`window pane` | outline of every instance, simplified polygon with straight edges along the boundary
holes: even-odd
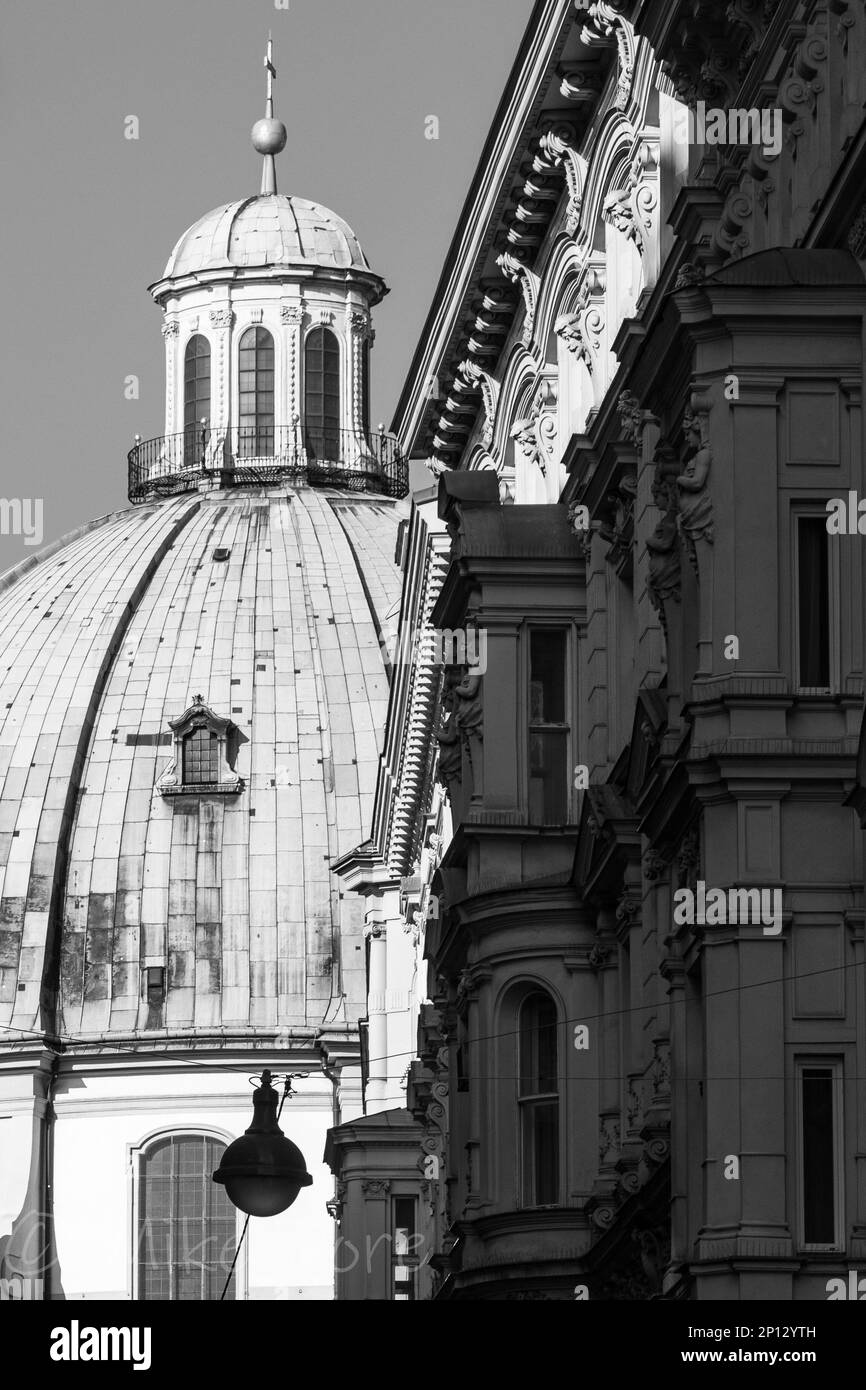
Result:
[[[800,686],[826,688],[830,682],[829,588],[828,539],[825,517],[799,517],[798,522],[798,594]]]
[[[272,456],[274,452],[275,431],[274,410],[274,344],[270,332],[260,327],[246,330],[241,340],[239,356],[239,421],[238,456],[243,457]]]
[[[802,1075],[804,1231],[805,1244],[831,1245],[836,1241],[835,1218],[835,1193],[833,1071],[827,1068],[805,1068]]]
[[[519,1035],[520,1069],[520,1093],[527,1095],[549,1094],[557,1090],[557,1021],[555,1004],[549,995],[538,992],[527,997],[520,1009]]]
[[[530,633],[530,724],[565,724],[566,658],[566,633],[536,629]]]
[[[565,824],[568,818],[568,783],[567,730],[530,730],[529,741],[529,808],[530,824],[560,825]]]
[[[185,354],[184,411],[184,431],[193,431],[197,426],[199,430],[202,417],[209,421],[211,408],[210,393],[211,356],[209,342],[201,335],[194,335],[187,345]],[[198,440],[194,435],[189,441],[187,447],[194,450]]]
[[[413,1197],[395,1197],[392,1206],[392,1298],[396,1301],[415,1301],[415,1266],[417,1262],[415,1233],[416,1219],[416,1203]]]
[[[304,418],[307,450],[311,457],[337,461],[339,457],[340,387],[340,362],[339,345],[334,334],[325,328],[316,328],[308,335],[305,346],[305,413]]]
[[[219,1298],[235,1253],[235,1214],[224,1188],[211,1182],[225,1145],[202,1136],[175,1136],[152,1147],[142,1158],[140,1170],[138,1251],[140,1298],[152,1300],[195,1300]],[[234,1274],[227,1295],[235,1295]]]
[[[523,1203],[530,1206],[555,1204],[559,1201],[558,1150],[558,1101],[526,1102],[521,1106],[523,1130]]]

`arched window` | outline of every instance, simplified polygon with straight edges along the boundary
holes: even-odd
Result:
[[[185,351],[184,366],[184,418],[185,454],[187,463],[200,463],[203,451],[201,419],[210,420],[211,400],[211,353],[209,341],[202,335],[196,334],[190,338]]]
[[[542,991],[533,991],[524,1000],[520,1008],[518,1026],[518,1100],[520,1124],[520,1177],[521,1205],[528,1206],[558,1204],[560,1191],[559,1160],[559,1107],[557,1021],[556,1007],[551,997]]]
[[[338,462],[340,456],[340,357],[338,341],[334,333],[323,326],[311,331],[306,340],[305,351],[305,427],[306,449],[311,458]]]
[[[187,786],[204,785],[212,785],[220,782],[220,770],[219,739],[217,733],[208,727],[198,727],[183,738],[183,784]]]
[[[274,456],[274,345],[272,335],[262,327],[248,328],[241,338],[239,348],[239,427],[238,456],[248,457]]]
[[[226,1146],[221,1140],[204,1135],[178,1134],[156,1141],[140,1155],[138,1178],[138,1299],[146,1300],[218,1301],[236,1252],[236,1213],[223,1188],[211,1180]],[[235,1297],[235,1274],[225,1297]]]

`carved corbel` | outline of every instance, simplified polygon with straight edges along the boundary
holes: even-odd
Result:
[[[628,239],[634,241],[639,251],[643,252],[643,240],[642,231],[632,204],[629,190],[624,188],[610,191],[605,197],[602,209],[602,215],[605,221],[612,225]]]
[[[592,106],[602,91],[602,76],[595,63],[570,63],[562,66],[557,73],[560,83],[560,93],[567,101],[583,106]]]
[[[599,405],[607,384],[603,381],[602,360],[602,342],[604,330],[604,300],[606,281],[604,269],[600,266],[590,266],[587,270],[580,289],[575,310],[567,314],[560,315],[555,322],[554,330],[577,360],[584,362],[592,380],[595,403]]]
[[[509,251],[505,251],[497,257],[497,263],[506,279],[520,288],[525,302],[525,315],[522,338],[523,344],[528,347],[532,340],[538,299],[538,286],[537,277],[516,255]]]
[[[550,379],[543,381],[529,416],[516,421],[509,433],[528,460],[538,466],[543,476],[547,477],[547,468],[554,455],[556,439],[556,414],[557,396],[555,384]]]
[[[645,853],[642,861],[643,873],[648,882],[655,883],[669,870],[669,862],[654,849],[650,848]]]
[[[593,371],[593,358],[583,334],[581,326],[581,317],[579,313],[561,314],[554,323],[554,333],[561,338],[567,349],[578,361],[583,361],[591,375]]]
[[[488,448],[492,442],[499,399],[500,384],[491,374],[470,360],[466,360],[460,365],[458,379],[454,382],[457,387],[461,378],[471,390],[480,391],[485,414],[485,421],[482,433],[482,443]]]
[[[736,257],[743,254],[750,246],[750,239],[745,227],[753,215],[753,202],[749,195],[741,189],[737,188],[731,192],[726,201],[715,236],[715,242],[727,257]]]
[[[587,162],[575,149],[576,134],[571,126],[560,124],[551,128],[541,136],[539,143],[540,156],[536,160],[534,167],[540,172],[547,167],[563,171],[566,179],[569,197],[566,219],[566,229],[569,235],[575,235],[579,228],[587,170]]]
[[[627,106],[633,81],[635,57],[635,43],[633,29],[624,16],[629,0],[575,0],[575,9],[585,20],[581,33],[581,42],[590,48],[598,44],[616,44],[618,67],[617,88],[614,100],[614,107],[622,111]]]

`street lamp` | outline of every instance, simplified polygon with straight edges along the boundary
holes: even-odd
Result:
[[[254,1116],[250,1128],[226,1149],[219,1167],[213,1175],[213,1181],[224,1185],[230,1202],[249,1215],[267,1217],[282,1213],[295,1202],[301,1188],[312,1184],[313,1178],[306,1170],[305,1160],[297,1146],[284,1136],[277,1123],[278,1094],[271,1084],[272,1074],[266,1068],[261,1075],[261,1083],[253,1095]]]

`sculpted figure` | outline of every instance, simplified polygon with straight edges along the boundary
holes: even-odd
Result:
[[[679,526],[687,546],[692,565],[697,574],[696,544],[701,540],[712,546],[714,538],[712,501],[707,488],[712,459],[711,451],[706,443],[702,440],[699,419],[691,410],[687,410],[684,419],[686,446],[684,454],[685,470],[676,480],[679,491]]]
[[[680,602],[680,560],[677,517],[677,494],[670,481],[657,474],[652,486],[653,501],[662,514],[654,531],[646,543],[649,554],[649,569],[648,588],[652,604],[658,612],[663,629],[667,632],[664,602],[669,599]]]
[[[438,778],[446,787],[450,796],[452,792],[452,784],[462,782],[462,739],[455,704],[455,686],[458,676],[452,667],[445,674],[440,721],[435,731],[434,736],[440,748],[438,767]]]
[[[464,744],[468,752],[472,773],[472,795],[476,798],[481,796],[482,784],[483,701],[482,696],[482,675],[471,667],[466,671],[461,681],[453,688],[457,704],[457,721]]]

